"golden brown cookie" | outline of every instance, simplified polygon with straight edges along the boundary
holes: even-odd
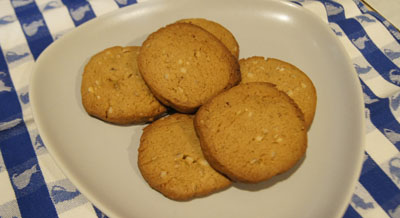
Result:
[[[185,113],[195,112],[197,108],[211,98],[224,90],[236,85],[240,80],[240,71],[237,59],[233,57],[229,51],[217,38],[207,31],[195,25],[184,23],[175,23],[162,28],[155,32],[149,35],[142,45],[138,61],[139,68],[142,75],[147,84],[157,98],[165,104],[174,108],[178,111]]]
[[[229,50],[232,54],[233,55],[237,58],[239,57],[239,46],[234,36],[230,31],[220,24],[213,21],[202,18],[190,18],[186,19],[183,19],[176,22],[183,23],[188,23],[193,24],[199,26],[204,29],[211,33],[219,39]]]
[[[89,61],[85,67],[82,78],[81,89],[82,102],[87,113],[102,120],[117,124],[124,124],[139,123],[153,120],[165,112],[167,110],[152,94],[139,73],[137,63],[137,58],[140,48],[134,46],[124,47],[116,46],[104,50],[93,56]]]
[[[307,145],[307,132],[302,113],[292,99],[269,83],[246,83],[234,87],[220,94],[202,106],[196,114],[194,125],[200,140],[202,150],[204,155],[212,167],[236,181],[248,183],[255,183],[265,180],[290,169],[302,158],[305,153]]]
[[[317,101],[317,95],[316,90],[312,82],[307,75],[295,66],[280,60],[272,58],[264,59],[264,57],[256,56],[239,60],[242,77],[242,83],[255,82],[267,82],[275,84],[278,89],[285,92],[287,94],[296,102],[303,113],[307,128],[311,126],[315,114]]]
[[[140,146],[138,150],[138,166],[144,178],[152,188],[160,192],[168,198],[176,200],[187,200],[196,197],[208,195],[219,190],[226,188],[231,184],[230,180],[220,174],[213,169],[204,158],[200,146],[199,141],[196,135],[193,124],[193,115],[177,114],[162,118],[154,122],[145,128],[140,141]]]

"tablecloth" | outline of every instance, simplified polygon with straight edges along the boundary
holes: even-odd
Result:
[[[141,4],[132,0],[0,0],[0,218],[11,218],[86,217],[108,217],[86,199],[58,168],[48,153],[35,125],[29,101],[29,78],[36,60],[43,50],[53,42],[78,26],[96,17],[132,4]],[[358,74],[363,89],[365,105],[366,141],[363,168],[350,202],[343,216],[347,218],[366,217],[376,218],[393,217],[400,217],[400,67],[400,32],[379,14],[370,10],[360,0],[299,0],[292,2],[308,9],[329,25],[346,49]]]

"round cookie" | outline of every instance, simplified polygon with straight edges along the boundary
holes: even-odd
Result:
[[[196,114],[194,123],[196,131],[199,137],[203,153],[211,166],[233,180],[248,183],[255,183],[266,180],[291,168],[302,158],[305,153],[307,145],[307,132],[302,113],[295,103],[285,93],[278,90],[271,83],[259,83],[255,82],[238,85],[220,94],[202,106]]]
[[[151,187],[160,192],[167,197],[174,200],[187,200],[195,197],[204,196],[226,188],[231,184],[230,180],[220,174],[211,167],[205,159],[200,148],[200,144],[195,132],[193,124],[193,116],[189,115],[176,113],[170,116],[162,118],[154,122],[145,128],[140,141],[140,146],[138,150],[138,165],[143,177]]]
[[[117,124],[126,124],[147,122],[152,121],[167,110],[152,94],[139,73],[137,63],[137,58],[140,47],[131,46],[127,47],[116,46],[104,50],[93,56],[85,66],[82,78],[81,89],[82,103],[87,113],[102,120]]]
[[[188,23],[193,24],[199,26],[204,29],[211,33],[219,39],[228,49],[234,56],[234,57],[238,58],[239,56],[239,46],[234,36],[230,31],[220,24],[203,18],[190,18],[186,19],[183,19],[176,22],[181,23]]]
[[[316,90],[312,82],[304,72],[289,63],[273,58],[264,59],[264,57],[256,56],[239,60],[242,77],[242,83],[255,82],[267,82],[275,84],[278,89],[285,92],[287,94],[296,102],[304,114],[304,117],[307,128],[311,126],[316,111],[317,97]]]
[[[237,84],[240,80],[240,68],[237,59],[233,57],[227,48],[213,35],[200,27],[191,24],[183,23],[174,23],[162,28],[155,32],[149,35],[142,45],[138,61],[140,72],[155,96],[166,105],[170,106],[180,112],[189,113],[196,111],[198,107],[217,94]]]

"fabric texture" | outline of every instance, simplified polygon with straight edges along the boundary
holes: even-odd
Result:
[[[34,218],[107,217],[103,213],[89,202],[65,176],[55,164],[41,139],[34,121],[29,100],[29,80],[35,61],[44,49],[67,32],[94,18],[129,5],[138,3],[134,0],[0,0],[0,7],[0,217]],[[347,218],[366,217],[400,217],[400,61],[400,32],[380,15],[370,10],[359,0],[301,0],[292,2],[311,11],[330,26],[347,51],[359,76],[364,94],[366,129],[366,141],[363,168],[349,205],[343,216]]]

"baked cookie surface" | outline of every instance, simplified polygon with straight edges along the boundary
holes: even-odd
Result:
[[[237,59],[233,57],[229,51],[217,38],[207,31],[195,25],[184,23],[174,23],[162,28],[155,32],[149,35],[142,45],[138,61],[140,72],[149,87],[157,98],[166,105],[170,106],[180,112],[189,113],[196,111],[197,108],[211,98],[222,91],[235,85],[240,81],[240,71]]]
[[[317,95],[316,90],[312,82],[307,75],[294,65],[277,59],[271,58],[266,59],[263,57],[256,56],[239,60],[242,77],[242,83],[255,82],[268,82],[276,85],[279,90],[283,91],[291,97],[296,102],[303,113],[307,128],[311,126],[315,114],[317,101]]]
[[[271,83],[246,83],[234,87],[220,94],[202,106],[195,115],[195,128],[200,140],[203,153],[210,165],[233,180],[248,183],[255,183],[265,180],[290,169],[302,158],[305,153],[307,145],[307,132],[303,118],[303,114],[293,101],[284,93],[276,89]]]
[[[153,120],[165,112],[166,109],[152,94],[139,73],[136,59],[138,55],[140,48],[135,46],[123,47],[116,46],[104,50],[93,56],[86,65],[82,77],[81,89],[82,103],[87,113],[102,120],[117,124],[127,124],[147,122]]]
[[[239,56],[239,46],[233,34],[226,28],[220,24],[216,22],[202,18],[190,18],[186,19],[183,19],[176,22],[181,23],[188,23],[193,24],[199,26],[204,29],[211,33],[215,36],[227,47],[234,57],[238,58]]]
[[[204,196],[228,187],[232,183],[228,179],[217,172],[212,168],[204,158],[200,146],[199,141],[196,135],[193,124],[193,116],[184,114],[175,114],[162,118],[154,122],[145,128],[140,141],[140,146],[138,150],[138,165],[143,177],[151,187],[160,192],[168,198],[176,200],[187,200],[195,197]]]

